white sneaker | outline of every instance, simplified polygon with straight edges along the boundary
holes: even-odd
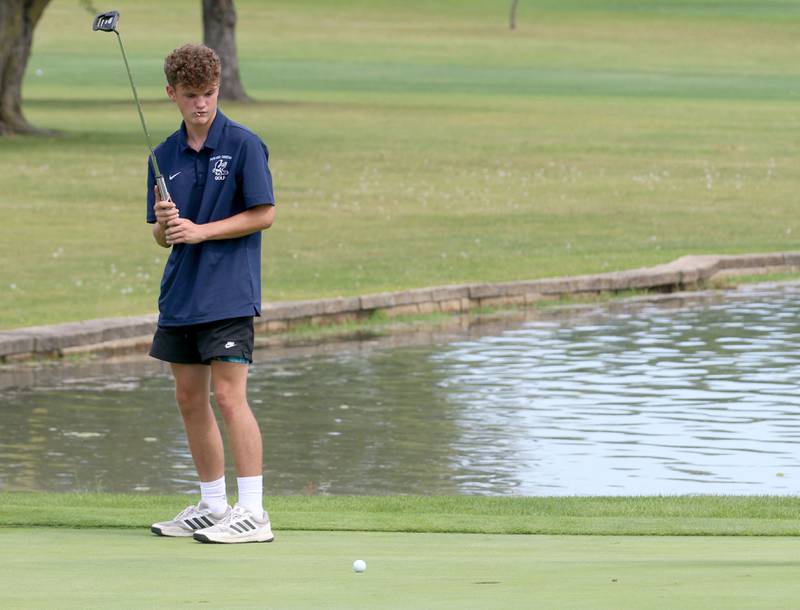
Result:
[[[206,543],[233,543],[256,542],[272,542],[274,538],[267,513],[263,511],[261,516],[257,516],[247,509],[237,504],[226,516],[215,525],[193,533],[195,540]]]
[[[178,514],[173,520],[155,523],[151,527],[151,531],[155,534],[162,536],[173,537],[191,537],[196,531],[213,526],[221,521],[232,512],[229,506],[223,513],[213,513],[205,502],[201,501],[198,505],[189,506]]]

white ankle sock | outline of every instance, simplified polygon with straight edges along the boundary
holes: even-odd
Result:
[[[263,503],[262,499],[263,487],[263,476],[237,477],[238,491],[238,504],[244,507],[254,514],[260,517],[263,512]]]
[[[201,500],[207,504],[212,512],[217,513],[226,512],[228,505],[226,490],[225,478],[224,476],[214,481],[206,482],[200,482],[201,492]]]

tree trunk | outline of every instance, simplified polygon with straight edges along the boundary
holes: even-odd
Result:
[[[510,30],[514,30],[516,27],[516,15],[518,3],[518,0],[512,0],[511,5],[509,23]]]
[[[31,50],[34,29],[46,6],[50,0],[0,0],[0,135],[31,133],[43,133],[25,120],[21,107],[21,97],[22,81]]]
[[[203,0],[203,18],[204,42],[218,54],[221,60],[221,80],[219,97],[223,100],[244,101],[251,101],[242,85],[239,71],[235,40],[236,13],[233,0]]]

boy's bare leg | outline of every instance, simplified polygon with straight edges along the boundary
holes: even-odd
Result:
[[[246,542],[271,542],[274,538],[267,512],[263,510],[262,441],[258,424],[247,402],[246,393],[248,366],[243,364],[211,360],[211,378],[216,402],[222,416],[236,465],[237,474],[238,500],[226,519],[215,526],[194,533],[194,539],[201,542],[233,543]]]
[[[247,401],[246,393],[248,365],[215,360],[211,362],[211,376],[215,401],[222,416],[234,458],[237,473],[239,477],[261,476],[263,455],[262,440],[259,425],[253,414]]]
[[[171,366],[176,386],[176,398],[184,423],[190,449],[200,481],[214,481],[224,476],[224,452],[221,434],[209,402],[210,382],[210,372],[208,366],[198,364],[194,365],[172,364]]]
[[[189,445],[201,484],[201,502],[196,506],[189,506],[178,514],[174,519],[155,523],[151,527],[151,531],[159,536],[178,537],[191,537],[198,531],[222,522],[230,513],[225,495],[224,472],[224,456],[221,434],[209,402],[210,380],[209,367],[201,365],[189,365],[171,364],[175,382],[177,403],[183,419]]]

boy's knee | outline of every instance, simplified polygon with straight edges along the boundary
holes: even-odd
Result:
[[[215,388],[214,395],[214,399],[223,417],[233,414],[240,409],[247,408],[246,396],[240,389],[224,384]]]
[[[184,416],[189,416],[196,412],[206,409],[209,403],[207,393],[189,389],[176,388],[175,396],[179,409]]]

